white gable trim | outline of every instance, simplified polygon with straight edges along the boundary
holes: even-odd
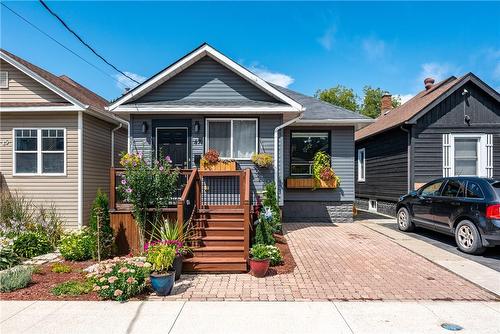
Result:
[[[39,75],[1,51],[0,52],[0,58],[4,60],[22,72],[41,84],[46,87],[72,104],[82,110],[86,109],[88,106],[82,103],[68,94]]]
[[[276,89],[260,78],[243,67],[222,54],[210,46],[205,44],[161,72],[144,84],[139,86],[120,98],[107,109],[112,111],[121,105],[129,101],[134,97],[142,95],[163,83],[193,64],[204,56],[209,56],[216,61],[244,78],[248,81],[279,100],[288,104],[298,112],[303,110],[302,105]]]

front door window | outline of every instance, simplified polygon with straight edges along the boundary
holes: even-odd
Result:
[[[167,154],[171,158],[173,166],[181,168],[188,168],[188,150],[187,139],[188,137],[187,128],[156,128],[157,156],[158,159],[164,158]]]

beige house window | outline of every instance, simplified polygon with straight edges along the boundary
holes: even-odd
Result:
[[[66,175],[66,129],[62,128],[45,128],[41,129],[31,128],[13,129],[14,139],[13,155],[14,167],[13,174],[20,176],[46,175],[55,176]]]
[[[8,88],[9,86],[8,76],[8,72],[6,71],[0,71],[0,88]]]

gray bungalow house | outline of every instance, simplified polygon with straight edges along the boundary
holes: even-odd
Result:
[[[201,158],[208,149],[218,150],[221,158],[236,160],[239,169],[250,169],[252,197],[261,192],[265,184],[274,181],[277,185],[277,194],[285,219],[323,219],[338,222],[352,222],[352,208],[354,200],[354,132],[373,121],[366,117],[316,99],[267,82],[207,44],[203,44],[119,98],[108,107],[109,111],[129,121],[129,151],[141,151],[151,159],[155,159],[160,151],[171,156],[175,165],[188,169],[199,167]],[[311,179],[312,156],[321,149],[332,156],[331,166],[342,181],[336,189],[325,189],[297,188],[287,181],[292,178]],[[273,155],[273,165],[269,168],[259,168],[250,160],[253,153],[267,153]]]

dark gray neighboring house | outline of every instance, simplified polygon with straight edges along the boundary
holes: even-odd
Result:
[[[187,168],[198,167],[201,156],[210,148],[217,149],[223,158],[235,159],[240,169],[250,168],[252,172],[252,187],[254,196],[262,192],[264,184],[277,181],[279,202],[286,220],[305,219],[326,219],[338,222],[352,222],[352,208],[354,201],[354,132],[374,120],[318,100],[269,83],[233,61],[206,43],[191,52],[118,99],[108,109],[130,121],[130,151],[141,150],[153,160],[158,153],[158,147],[169,147],[169,153],[177,165]],[[311,177],[310,170],[311,161],[303,158],[315,152],[292,152],[291,147],[298,143],[317,143],[309,146],[313,150],[318,147],[332,155],[332,167],[342,180],[338,189],[287,189],[285,185],[288,177],[300,174],[304,177]],[[259,168],[252,163],[250,157],[253,152],[271,154],[274,158],[274,168]],[[163,143],[176,144],[168,146]]]
[[[451,77],[436,84],[429,78],[425,80],[425,89],[398,108],[390,109],[390,95],[383,96],[382,114],[374,123],[356,132],[356,203],[357,207],[395,216],[395,204],[400,196],[434,179],[445,176],[474,175],[500,179],[500,94],[476,76],[471,73],[459,78]]]

